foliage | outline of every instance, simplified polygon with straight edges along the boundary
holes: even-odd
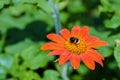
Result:
[[[48,41],[46,38],[46,34],[55,32],[54,25],[55,24],[53,16],[53,11],[49,5],[47,0],[0,0],[0,80],[62,80],[61,76],[60,67],[60,66],[53,61],[57,58],[55,57],[49,57],[47,56],[48,52],[40,50],[40,46]],[[82,26],[87,25],[90,27],[90,34],[94,36],[96,36],[103,40],[107,41],[109,45],[106,47],[102,47],[97,49],[105,58],[104,62],[104,66],[103,68],[96,63],[96,68],[94,71],[90,71],[86,66],[81,63],[81,64],[78,70],[74,70],[70,68],[68,76],[70,80],[119,80],[120,78],[120,24],[120,13],[119,9],[120,5],[120,0],[54,0],[54,5],[57,1],[59,3],[60,17],[62,28],[66,28],[71,29],[74,25],[78,25]]]

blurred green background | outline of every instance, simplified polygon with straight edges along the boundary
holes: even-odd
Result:
[[[40,46],[49,41],[45,38],[48,33],[55,32],[55,28],[54,27],[55,23],[53,17],[52,18],[53,11],[49,5],[47,0],[0,0],[0,80],[62,80],[61,75],[62,74],[60,70],[61,68],[57,62],[54,62],[56,58],[52,56],[48,57],[47,55],[49,51],[44,51],[40,50]],[[96,62],[96,69],[93,71],[88,69],[82,62],[78,70],[73,70],[71,67],[69,71],[68,76],[70,80],[120,80],[120,9],[119,11],[120,5],[120,0],[53,0],[55,5],[57,3],[59,4],[60,18],[62,28],[68,28],[69,30],[75,25],[83,26],[87,24],[90,28],[90,34],[98,37],[103,40],[107,41],[109,45],[105,47],[98,48],[98,50],[105,58],[104,62],[104,66],[103,68],[98,64]]]

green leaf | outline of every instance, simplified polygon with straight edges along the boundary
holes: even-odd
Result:
[[[20,55],[21,55],[24,60],[29,60],[33,58],[34,56],[38,54],[40,50],[39,49],[37,46],[38,45],[32,44],[34,45],[29,45],[29,47],[27,47],[22,51]],[[27,57],[26,58],[26,56],[27,56]]]
[[[1,10],[4,6],[5,5],[10,3],[10,0],[0,0],[0,8]]]
[[[112,7],[109,1],[110,0],[100,0],[102,4],[103,5],[99,7],[100,12],[102,12],[111,11],[109,12],[114,11],[110,8]]]
[[[43,80],[60,80],[59,77],[60,75],[57,71],[53,70],[46,70],[44,73],[44,75]]]
[[[22,69],[24,68],[20,65],[21,60],[19,54],[14,54],[13,57],[13,64],[11,68],[9,70],[9,74],[15,78],[15,77],[19,77],[20,76],[20,72],[24,73],[23,72],[27,69],[26,68]]]
[[[1,25],[0,30],[7,30],[14,27],[21,29],[24,29],[28,23],[29,23],[34,20],[37,19],[38,19],[38,17],[36,18],[36,15],[34,14],[38,13],[38,10],[35,8],[37,7],[31,4],[18,4],[13,6],[9,5],[11,6],[7,8],[2,10],[0,15],[1,19],[0,17],[0,23]]]
[[[11,68],[13,61],[13,57],[11,55],[5,54],[0,54],[0,65],[4,67],[4,68],[9,70]]]
[[[40,0],[12,0],[14,4],[25,3],[36,3]]]
[[[24,13],[28,13],[28,15],[31,14],[32,14],[36,13],[36,7],[31,4],[17,4],[19,5],[10,6],[12,7],[8,8],[9,13],[14,16],[19,16],[23,17],[21,15]],[[19,9],[19,10],[18,11],[18,9]],[[31,11],[31,9],[32,9],[32,10]],[[33,12],[34,10],[34,13]],[[29,17],[30,17],[30,16],[29,15]],[[26,15],[26,16],[27,16],[27,15]]]
[[[120,7],[119,3],[120,5],[120,1],[118,0],[101,0],[101,4],[102,4],[99,8],[100,13],[101,12],[105,12],[103,13],[105,14],[110,17],[109,18],[109,19],[104,20],[105,27],[115,29],[119,27],[120,25],[119,21],[120,23],[120,17],[119,19],[120,15],[120,11],[116,8]],[[113,13],[115,14],[110,16],[108,13],[108,12],[112,14]],[[111,19],[110,20],[110,18],[111,18]]]
[[[20,80],[42,80],[38,74],[32,71],[21,71],[20,76]]]
[[[117,34],[110,36],[105,40],[108,42],[108,46],[112,48],[115,46],[115,40],[120,39],[120,34]]]
[[[59,2],[59,9],[61,10],[65,8],[68,4],[69,3],[68,0],[64,0],[66,1]]]
[[[24,61],[22,65],[22,66],[27,67],[33,70],[40,68],[44,68],[47,64],[49,60],[49,56],[48,58],[47,54],[44,53],[39,51],[40,52],[34,53],[31,52],[33,50],[31,50],[27,52],[22,53],[23,55],[22,56],[24,57]],[[26,57],[27,55],[27,59]],[[30,54],[29,53],[30,51]]]
[[[6,78],[6,75],[7,71],[4,67],[0,65],[0,79],[2,80]]]
[[[24,50],[21,52],[21,57],[22,57],[24,61],[22,65],[22,66],[27,67],[34,70],[40,68],[41,67],[45,67],[50,59],[47,55],[46,53],[48,52],[42,51],[38,48],[40,48],[40,45],[39,44],[35,44],[33,45],[32,45],[28,47]]]
[[[28,48],[29,46],[33,44],[33,42],[31,40],[27,39],[23,41],[13,45],[10,45],[5,48],[5,52],[7,53],[16,54],[14,53],[19,53],[19,54],[24,50]]]
[[[85,65],[81,64],[79,68],[78,67],[77,72],[81,75],[86,75],[89,71],[89,70]]]
[[[6,75],[11,68],[13,64],[13,57],[11,55],[5,54],[0,54],[0,79],[2,80],[6,78]]]
[[[86,10],[83,4],[82,5],[82,0],[71,0],[69,3],[67,8],[69,12],[73,13],[84,12]]]
[[[51,8],[46,0],[39,0],[39,3],[36,5],[39,7],[47,13],[50,14],[53,12]]]
[[[108,57],[112,55],[113,54],[113,50],[110,48],[106,46],[104,47],[102,47],[98,48],[99,53],[103,55],[104,57]]]
[[[81,75],[75,75],[77,74],[70,76],[73,78],[70,80],[84,80]]]
[[[120,26],[120,13],[119,15],[115,15],[110,19],[104,21],[105,26],[108,28],[116,29],[117,28]]]
[[[26,27],[26,24],[32,21],[32,17],[28,16],[30,15],[25,15],[19,18],[15,18],[10,15],[6,14],[2,14],[1,16],[0,14],[1,19],[0,17],[0,23],[1,25],[0,30],[8,30],[8,29],[16,27],[16,28],[23,29]],[[17,14],[18,16],[18,13],[14,13]]]
[[[120,43],[119,45],[115,47],[114,52],[114,56],[118,65],[118,66],[120,70]]]
[[[29,66],[31,69],[37,69],[41,67],[44,68],[47,64],[49,60],[48,56],[45,54],[39,54],[39,55],[33,58],[30,63]]]
[[[110,33],[110,31],[99,31],[92,27],[90,27],[90,33],[92,36],[96,36],[100,38],[101,39],[102,39],[106,40],[108,37]],[[100,36],[103,35],[105,36]]]
[[[49,15],[44,12],[45,11],[39,10],[37,14],[36,13],[36,17],[40,19],[42,21],[43,21],[49,25],[47,27],[46,25],[47,31],[50,31],[54,26],[54,19]]]
[[[69,15],[69,14],[65,12],[61,12],[60,15],[60,19],[62,23],[66,23],[68,21]]]

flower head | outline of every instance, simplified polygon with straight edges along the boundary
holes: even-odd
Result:
[[[101,40],[98,38],[94,36],[90,36],[89,33],[89,28],[87,26],[83,26],[81,29],[79,26],[74,26],[71,31],[71,32],[67,29],[62,29],[60,32],[61,35],[56,34],[52,33],[47,35],[47,38],[52,41],[54,42],[50,42],[46,44],[42,45],[41,49],[44,50],[51,50],[51,52],[47,55],[58,55],[60,56],[58,60],[60,65],[62,65],[66,63],[68,61],[70,61],[71,64],[74,69],[77,69],[79,67],[80,63],[81,60],[88,68],[89,68],[93,70],[95,69],[95,62],[99,63],[102,67],[103,65],[102,60],[104,60],[104,57],[98,53],[95,49],[96,48],[102,46],[106,46],[107,44],[106,42]]]

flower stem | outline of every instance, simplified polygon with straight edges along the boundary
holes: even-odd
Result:
[[[67,78],[68,70],[68,63],[67,63],[63,66],[62,67],[61,76],[63,79],[64,80],[69,80],[68,76]]]
[[[52,1],[53,0],[48,0],[48,3],[53,11],[53,16],[52,17],[54,18],[55,22],[55,30],[58,35],[61,29],[61,25],[59,15],[58,3],[57,3],[54,5]],[[61,76],[63,80],[69,80],[69,78],[67,76],[68,68],[68,64],[67,63],[63,66],[62,67],[61,72]]]
[[[52,17],[54,18],[55,22],[55,30],[58,35],[59,33],[59,32],[61,29],[61,25],[59,15],[58,3],[57,3],[54,5],[52,1],[53,0],[48,0],[48,2],[53,11],[53,16]]]

